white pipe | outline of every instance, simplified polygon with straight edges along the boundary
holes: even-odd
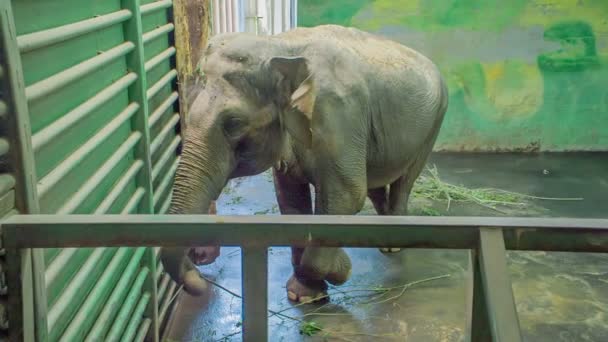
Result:
[[[226,4],[226,32],[234,32],[233,30],[232,23],[233,13],[232,0],[223,0]]]
[[[233,14],[232,18],[233,32],[240,32],[239,27],[239,15],[240,11],[239,4],[239,0],[230,0],[233,1],[232,8],[233,8],[232,13]]]
[[[213,35],[216,35],[220,33],[220,8],[219,1],[221,0],[213,0],[212,8],[213,14],[213,20],[212,25],[213,31]]]
[[[220,10],[220,31],[221,33],[225,33],[226,31],[226,1],[224,0],[220,0],[221,5]]]
[[[261,4],[258,0],[257,9],[258,23],[257,21],[258,26],[258,30],[257,34],[260,35],[265,35],[269,34],[268,22],[268,18],[269,4],[267,0],[261,0]]]
[[[239,5],[239,25],[240,31],[238,32],[245,32],[246,22],[245,16],[246,17],[245,13],[246,3],[243,1],[245,0],[237,0]]]
[[[267,18],[268,16],[268,33],[271,35],[275,34],[274,21],[275,16],[274,13],[274,0],[265,0],[267,1],[268,13]]]
[[[251,33],[257,34],[258,11],[257,8],[258,7],[257,0],[246,0],[245,13],[245,31]]]
[[[297,13],[298,5],[298,0],[291,0],[292,8],[292,15],[293,13],[292,22],[291,24],[293,29],[294,28],[297,27],[298,11]]]
[[[288,21],[289,15],[288,0],[282,0],[281,12],[282,23],[282,27],[281,32],[283,32],[288,31],[289,27],[289,19]]]

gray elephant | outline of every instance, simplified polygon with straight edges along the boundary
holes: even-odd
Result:
[[[228,179],[259,174],[272,167],[279,208],[282,214],[314,214],[309,184],[315,188],[314,215],[353,215],[362,209],[365,199],[369,196],[379,215],[406,215],[409,196],[414,182],[423,168],[435,142],[448,105],[447,88],[436,66],[423,55],[398,43],[355,29],[332,25],[300,28],[274,36],[254,36],[240,33],[217,36],[211,39],[201,61],[201,70],[207,81],[194,101],[187,119],[181,160],[176,172],[170,214],[203,214],[220,194]],[[339,285],[347,281],[351,272],[351,261],[342,248],[292,248],[293,274],[287,283],[288,297],[294,301],[309,301],[325,294],[328,283]],[[167,272],[191,294],[198,295],[207,287],[194,265],[212,263],[219,254],[219,246],[188,248],[165,248],[161,250],[161,259]],[[395,252],[399,249],[383,249],[384,252]]]

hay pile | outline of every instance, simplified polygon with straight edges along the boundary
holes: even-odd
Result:
[[[473,203],[486,208],[505,214],[507,213],[499,208],[524,208],[530,205],[532,200],[571,201],[575,201],[582,200],[582,198],[559,198],[541,197],[524,194],[493,188],[468,188],[463,186],[450,184],[442,181],[435,165],[431,167],[427,167],[426,171],[421,174],[413,187],[412,194],[414,198],[420,198],[435,201],[443,201],[447,202],[446,210],[449,211],[452,202],[460,202]],[[433,215],[438,214],[431,208],[427,208],[428,215]]]

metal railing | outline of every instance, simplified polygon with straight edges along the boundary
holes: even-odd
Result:
[[[17,215],[2,223],[9,272],[10,316],[11,325],[21,326],[22,314],[20,263],[22,250],[30,248],[135,246],[195,246],[213,244],[225,246],[241,246],[243,253],[243,341],[266,341],[268,336],[267,286],[268,264],[267,248],[271,246],[322,246],[428,248],[469,249],[470,253],[466,338],[470,341],[503,341],[514,342],[522,340],[517,313],[506,262],[506,250],[527,250],[589,252],[608,252],[608,219],[519,218],[379,216],[235,216],[181,215]],[[22,339],[18,330],[12,339]]]

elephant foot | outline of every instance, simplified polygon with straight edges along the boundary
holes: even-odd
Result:
[[[346,282],[349,278],[351,274],[352,265],[349,257],[342,248],[315,248],[307,248],[302,255],[299,265],[295,266],[294,270],[301,278],[312,279],[322,279],[333,285],[340,285]]]
[[[339,248],[337,251],[334,261],[333,266],[330,270],[325,277],[326,281],[333,285],[341,285],[345,283],[350,277],[352,272],[352,267],[350,259],[343,249]]]
[[[303,278],[299,278],[294,275],[293,274],[287,283],[287,293],[289,300],[301,303],[311,303],[328,299],[327,292],[328,287],[325,281],[321,280],[312,280]]]
[[[380,251],[383,253],[396,253],[401,251],[401,248],[380,248]]]
[[[203,247],[194,247],[190,249],[189,256],[193,263],[198,266],[203,265],[207,265],[213,263],[220,254],[220,246],[205,246]]]

